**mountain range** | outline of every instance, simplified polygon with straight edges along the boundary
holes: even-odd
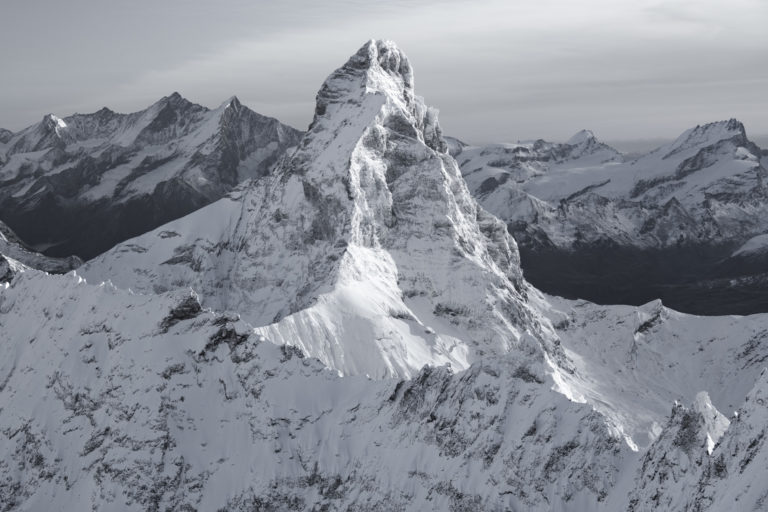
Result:
[[[698,126],[685,132],[673,142],[639,157],[628,159],[584,130],[565,143],[535,142],[472,147],[454,140],[452,152],[459,162],[472,193],[485,208],[507,222],[508,228],[520,245],[526,277],[547,292],[606,303],[641,303],[657,298],[678,309],[700,314],[747,313],[766,311],[768,304],[761,291],[768,275],[768,261],[760,251],[750,251],[751,265],[743,264],[747,253],[742,247],[755,248],[768,228],[768,170],[768,154],[749,140],[743,125],[734,119]]]
[[[38,123],[16,133],[4,132],[0,138],[0,218],[28,244],[49,256],[75,256],[90,259],[119,242],[191,212],[222,197],[244,179],[267,174],[280,155],[298,142],[301,132],[250,110],[233,97],[214,110],[193,104],[174,92],[140,112],[121,114],[105,108],[91,114],[76,114],[62,119],[49,113]]]
[[[558,179],[558,166],[578,175],[577,160],[601,169],[627,165],[622,156],[584,131],[562,145],[542,141],[475,149],[442,135],[436,111],[415,94],[413,67],[393,42],[371,40],[328,77],[318,92],[314,118],[306,133],[264,173],[243,169],[244,179],[205,207],[119,243],[66,275],[50,275],[8,254],[5,282],[0,283],[0,507],[4,510],[78,509],[133,510],[730,510],[736,501],[743,510],[761,510],[767,498],[768,315],[699,317],[674,311],[657,299],[641,306],[602,305],[547,295],[529,283],[516,243],[571,248],[570,237],[583,216],[523,225],[533,204],[545,215],[553,198],[532,196],[534,188]],[[764,238],[754,238],[735,251],[744,258],[762,254]],[[733,194],[742,193],[755,171],[747,156]],[[482,206],[513,205],[502,221]],[[641,242],[664,248],[660,227]],[[628,223],[625,230],[605,230],[619,242],[624,234],[636,234]],[[657,201],[665,181],[642,192]],[[619,203],[607,181],[604,198]],[[9,235],[7,246],[24,247]]]

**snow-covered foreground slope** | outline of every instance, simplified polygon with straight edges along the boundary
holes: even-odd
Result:
[[[610,421],[589,404],[571,401],[552,388],[560,388],[542,352],[523,357],[519,352],[482,359],[461,373],[426,367],[410,380],[371,380],[364,377],[340,377],[297,349],[269,343],[235,316],[202,309],[193,293],[183,290],[157,295],[138,295],[106,285],[92,286],[76,275],[51,276],[29,269],[0,290],[0,506],[5,510],[318,510],[652,510],[727,510],[737,496],[744,510],[758,510],[764,499],[767,374],[762,377],[730,423],[712,407],[705,393],[697,394],[690,408],[668,403],[669,419],[659,419],[658,441],[635,453]],[[650,360],[642,368],[657,376],[664,365]],[[623,381],[644,397],[644,381]],[[733,377],[746,383],[748,371]]]
[[[233,97],[214,110],[191,103],[175,92],[142,111],[130,114],[118,114],[106,108],[91,114],[77,114],[64,118],[48,115],[38,124],[0,139],[0,218],[12,226],[25,241],[55,255],[75,254],[89,259],[119,242],[186,214],[221,197],[246,178],[266,174],[282,153],[297,142],[301,133],[271,118],[262,116],[250,110]]]
[[[633,460],[629,450],[588,406],[572,403],[554,391],[542,358],[493,357],[455,376],[445,368],[425,368],[412,381],[374,381],[361,377],[339,377],[292,347],[279,347],[252,333],[234,317],[203,311],[190,291],[144,296],[105,286],[88,285],[76,275],[48,276],[29,270],[0,292],[0,327],[5,334],[0,349],[0,433],[0,505],[4,509],[120,510],[145,509],[309,510],[324,504],[331,509],[420,510],[523,508],[546,510],[555,502],[591,508],[606,498],[621,470]]]
[[[325,81],[318,95],[315,119],[296,152],[284,159],[271,175],[245,185],[225,199],[140,237],[128,241],[88,263],[81,271],[91,283],[110,279],[117,286],[143,292],[166,291],[186,285],[196,290],[207,307],[236,310],[261,333],[276,342],[293,344],[344,374],[411,376],[425,364],[441,365],[447,363],[460,370],[486,354],[503,354],[513,349],[527,353],[543,345],[554,360],[561,358],[550,324],[528,306],[515,241],[507,234],[504,224],[475,205],[454,159],[447,154],[435,113],[413,94],[413,72],[407,58],[391,43],[371,41]]]

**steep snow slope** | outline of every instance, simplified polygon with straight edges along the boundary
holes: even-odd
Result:
[[[550,296],[538,298],[544,303],[541,307],[554,323],[563,348],[575,371],[561,374],[564,389],[572,389],[574,397],[588,402],[626,433],[634,444],[645,448],[658,436],[671,404],[676,401],[687,404],[697,401],[697,394],[705,390],[716,408],[728,416],[739,407],[768,361],[768,315],[708,317],[699,317],[676,312],[655,301],[638,308],[630,306],[600,306],[583,301],[572,301]]]
[[[560,357],[551,327],[527,306],[516,246],[502,223],[476,206],[441,136],[436,113],[414,95],[412,69],[406,57],[391,43],[371,41],[326,80],[318,94],[315,119],[296,152],[282,162],[271,175],[242,187],[231,196],[143,236],[128,241],[88,263],[81,272],[92,282],[110,280],[118,286],[148,293],[191,285],[201,296],[204,305],[219,309],[234,309],[272,341],[294,344],[342,373],[409,376],[426,364],[446,364],[461,370],[484,354],[535,350],[542,342],[555,360]]]
[[[87,259],[121,241],[154,228],[163,223],[186,214],[221,197],[244,179],[265,174],[287,148],[296,144],[301,132],[247,109],[234,97],[213,110],[191,103],[175,92],[142,111],[130,114],[119,114],[104,108],[92,114],[77,114],[64,118],[48,115],[39,123],[10,136],[0,147],[0,216],[27,241],[54,255],[77,254]]]

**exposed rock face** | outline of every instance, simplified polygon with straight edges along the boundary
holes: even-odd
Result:
[[[199,292],[206,307],[236,310],[272,341],[296,345],[342,373],[410,376],[424,365],[449,363],[459,370],[486,354],[515,350],[540,356],[540,343],[557,360],[557,346],[551,328],[527,305],[516,245],[502,224],[475,204],[441,136],[436,113],[414,94],[412,69],[406,57],[391,43],[371,41],[328,78],[318,94],[315,118],[296,151],[280,163],[273,174],[243,187],[230,196],[192,215],[122,244],[89,263],[82,271],[92,281],[111,279],[117,286],[153,292],[189,285]]]
[[[244,179],[266,174],[282,153],[297,142],[301,133],[272,119],[260,115],[246,108],[234,97],[214,110],[193,104],[174,92],[143,111],[121,115],[104,108],[92,114],[78,114],[62,119],[49,114],[38,124],[11,135],[5,134],[0,141],[0,219],[8,224],[29,244],[42,248],[46,254],[57,256],[77,255],[87,260],[119,242],[147,231],[219,199]]]

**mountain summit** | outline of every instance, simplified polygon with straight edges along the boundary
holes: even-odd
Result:
[[[405,55],[391,42],[370,41],[327,79],[318,93],[314,120],[296,151],[282,161],[271,175],[252,182],[229,197],[195,213],[121,245],[89,263],[83,272],[90,281],[111,279],[117,286],[152,292],[190,285],[201,295],[204,305],[220,310],[236,310],[270,340],[296,345],[344,374],[393,375],[408,376],[426,364],[450,364],[456,369],[465,368],[480,356],[526,346],[522,353],[538,353],[542,339],[554,346],[552,330],[526,306],[526,289],[519,265],[518,249],[503,224],[475,204],[441,135],[436,112],[413,93],[413,72]]]

